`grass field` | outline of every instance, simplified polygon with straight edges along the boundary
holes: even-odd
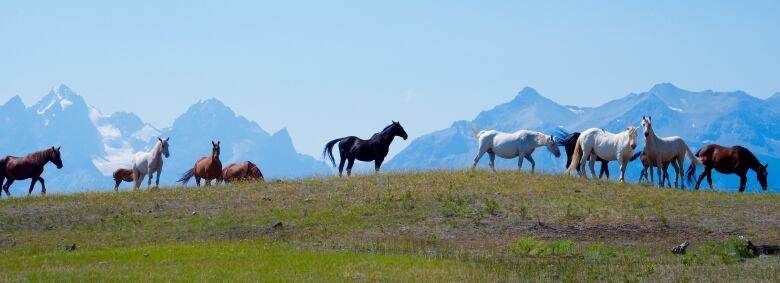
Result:
[[[688,281],[779,281],[780,256],[751,257],[736,237],[743,235],[758,243],[780,243],[780,195],[697,192],[653,188],[552,175],[513,173],[464,172],[395,173],[349,178],[323,178],[192,189],[175,188],[147,191],[40,196],[0,200],[0,280],[5,281],[432,281]],[[687,255],[672,255],[668,250],[686,240],[692,243]],[[75,243],[75,251],[65,249]]]

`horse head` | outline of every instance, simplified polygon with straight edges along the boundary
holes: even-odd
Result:
[[[50,161],[56,165],[57,169],[59,169],[63,168],[63,163],[61,157],[60,151],[61,147],[52,147],[51,149],[51,153],[49,157]]]
[[[546,145],[548,149],[551,153],[553,153],[556,158],[560,157],[561,154],[559,148],[559,143],[554,136],[549,136],[547,139]]]
[[[394,136],[398,136],[406,140],[408,139],[408,135],[405,131],[403,127],[401,126],[400,122],[392,121],[392,130],[391,134]]]
[[[642,118],[641,126],[642,126],[645,137],[649,137],[652,132],[653,134],[653,131],[651,121],[651,117],[649,116],[645,117],[644,115]]]
[[[170,137],[164,140],[158,137],[159,142],[161,143],[161,147],[162,153],[163,154],[165,158],[168,158],[170,156],[169,151],[169,143]]]
[[[767,184],[768,170],[767,172],[768,163],[764,165],[759,165],[759,169],[757,173],[757,178],[764,191],[766,191],[768,186]]]
[[[220,141],[217,141],[215,144],[212,140],[212,156],[213,156],[218,159],[220,155],[221,151],[220,145]]]
[[[633,151],[637,148],[638,138],[638,129],[635,127],[627,127],[627,130],[629,138],[629,146],[630,146]],[[647,136],[647,132],[645,132],[646,137]]]

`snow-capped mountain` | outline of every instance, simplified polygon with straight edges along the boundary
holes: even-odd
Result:
[[[263,130],[258,124],[236,114],[218,100],[212,99],[197,103],[175,121],[172,127],[160,130],[145,122],[133,113],[120,112],[107,115],[86,103],[83,98],[63,84],[52,90],[33,106],[27,107],[17,95],[0,107],[0,121],[3,121],[5,135],[0,138],[0,155],[22,156],[38,150],[53,146],[62,146],[63,169],[58,170],[53,166],[47,166],[43,177],[46,181],[48,191],[52,193],[110,189],[114,186],[110,174],[119,167],[130,168],[135,152],[149,150],[160,136],[171,137],[171,158],[166,160],[161,180],[162,184],[171,185],[183,171],[192,166],[196,157],[209,154],[209,140],[222,140],[222,159],[225,164],[235,161],[251,160],[257,164],[268,178],[289,178],[329,173],[328,169],[324,163],[308,156],[299,154],[294,149],[289,133],[284,129],[272,135]],[[12,195],[25,195],[30,181],[14,183]]]
[[[693,92],[681,89],[669,83],[656,85],[646,92],[626,96],[593,108],[585,108],[560,105],[540,95],[532,89],[526,87],[512,101],[480,113],[473,121],[456,121],[451,127],[422,136],[414,140],[410,145],[388,162],[387,169],[398,170],[421,169],[454,169],[469,168],[476,153],[476,141],[470,129],[470,123],[479,129],[495,129],[509,132],[521,129],[529,129],[552,133],[559,127],[571,132],[594,128],[601,128],[617,133],[629,126],[639,127],[642,116],[652,115],[656,132],[660,136],[682,136],[694,151],[708,143],[716,143],[724,145],[741,145],[749,148],[764,162],[774,163],[780,159],[780,110],[777,106],[780,101],[780,94],[764,100],[749,95],[742,91],[728,92],[703,91]],[[538,148],[534,154],[537,164],[537,170],[560,173],[564,171],[565,158],[555,159],[545,148]],[[738,186],[738,176],[719,176],[714,179],[720,186],[733,188]],[[500,160],[497,165],[503,168],[517,168],[517,160],[506,161]],[[770,188],[776,188],[780,177],[780,173],[773,174],[770,168]],[[629,176],[636,179],[639,164],[635,162],[628,170]],[[618,173],[617,165],[613,161],[611,170],[614,177]],[[640,150],[645,140],[640,136]],[[482,159],[481,166],[485,166],[487,158]],[[525,163],[523,168],[530,169],[529,164]]]

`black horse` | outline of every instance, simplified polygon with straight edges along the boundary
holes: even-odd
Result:
[[[579,132],[569,133],[561,129],[558,129],[555,135],[558,141],[558,145],[565,147],[567,158],[566,168],[568,168],[572,161],[572,156],[574,152],[577,140],[581,133]],[[601,162],[601,167],[599,177],[600,178],[605,175],[609,179],[608,161],[607,161],[599,157],[596,160]],[[581,168],[577,167],[577,172],[580,173],[580,169]]]
[[[342,176],[343,169],[345,161],[348,161],[347,168],[347,175],[350,176],[355,159],[366,162],[375,161],[375,172],[379,172],[381,166],[385,158],[389,151],[389,147],[395,136],[401,137],[405,140],[409,137],[399,122],[394,121],[380,132],[375,134],[368,140],[363,140],[357,137],[353,136],[335,139],[327,143],[323,151],[323,156],[329,159],[335,168],[335,160],[332,153],[332,149],[335,144],[339,143],[340,162],[338,167],[339,171],[339,176]]]

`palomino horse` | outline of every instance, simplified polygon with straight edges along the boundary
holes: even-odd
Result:
[[[198,159],[193,168],[187,171],[177,182],[181,182],[185,186],[188,181],[194,176],[196,180],[196,185],[200,187],[201,179],[206,179],[206,186],[211,186],[211,180],[215,180],[218,186],[222,180],[222,164],[219,158],[221,150],[220,149],[220,143],[218,140],[215,144],[212,140],[212,154],[207,157],[202,157]]]
[[[596,173],[594,167],[594,163],[598,157],[608,161],[617,160],[619,164],[621,173],[619,181],[624,183],[625,177],[625,170],[635,148],[636,148],[638,139],[637,128],[628,126],[627,130],[617,134],[610,133],[602,129],[592,128],[582,132],[576,143],[571,165],[568,168],[568,173],[573,174],[577,167],[580,167],[580,176],[587,178],[585,170],[585,162],[590,160],[589,166],[592,174],[595,178]]]
[[[166,159],[170,156],[169,151],[169,143],[170,138],[164,139],[158,138],[158,141],[154,147],[150,152],[140,152],[136,154],[133,160],[133,173],[134,189],[139,189],[143,180],[148,173],[149,175],[148,186],[151,187],[152,179],[156,172],[156,187],[159,187],[160,176],[163,166],[163,155]]]
[[[581,133],[579,132],[575,132],[570,134],[562,129],[558,129],[555,135],[559,146],[564,146],[567,156],[566,169],[570,166],[572,160],[572,156],[575,150],[576,141],[579,137]],[[601,168],[599,174],[599,178],[600,180],[605,174],[608,180],[609,178],[609,172],[608,161],[597,157],[597,161],[601,162]],[[581,168],[577,167],[578,174],[580,173],[579,169]]]
[[[223,169],[222,174],[223,181],[226,183],[230,183],[236,181],[263,181],[264,178],[261,171],[256,165],[249,161],[244,162],[239,164],[234,163],[229,165]]]
[[[746,177],[748,170],[755,170],[758,181],[765,192],[767,189],[767,170],[768,164],[762,165],[752,152],[741,146],[734,146],[729,148],[713,144],[704,147],[695,154],[704,165],[704,170],[696,182],[695,189],[698,190],[703,179],[706,175],[711,190],[712,188],[712,168],[723,174],[737,174],[740,178],[740,186],[739,191],[744,192],[746,188],[747,177]],[[687,177],[690,184],[692,182],[695,172],[695,166],[691,165],[687,171]]]
[[[641,171],[638,183],[642,185],[643,181],[651,184],[648,174],[649,167],[653,167],[656,165],[648,159],[646,154],[642,151],[636,153],[631,157],[630,161],[634,162],[633,161],[641,157],[641,160],[643,167]],[[671,187],[670,179],[668,173],[668,167],[671,162],[663,162],[663,171],[664,181],[666,181],[668,186]]]
[[[339,144],[340,162],[338,167],[339,171],[339,176],[342,176],[343,168],[346,160],[347,162],[347,175],[350,176],[355,159],[366,162],[374,161],[375,165],[375,170],[378,174],[382,164],[389,151],[389,146],[397,135],[405,140],[409,137],[399,122],[392,121],[392,123],[384,128],[381,132],[375,134],[368,140],[363,140],[354,136],[345,137],[332,140],[326,144],[323,150],[323,156],[331,161],[334,167],[336,166],[334,156],[333,158],[332,149],[337,142]]]
[[[119,190],[119,187],[122,182],[133,182],[133,171],[134,170],[130,169],[121,168],[116,170],[113,173],[113,178],[115,182],[115,186],[114,190],[117,191]]]
[[[556,157],[560,157],[560,153],[555,137],[538,132],[525,130],[520,130],[513,133],[505,133],[493,130],[476,132],[478,131],[472,127],[472,131],[479,143],[478,152],[473,162],[472,169],[476,168],[477,164],[484,154],[488,152],[489,158],[489,167],[495,172],[495,159],[496,155],[504,159],[512,159],[519,156],[518,165],[518,170],[522,169],[523,161],[525,158],[532,164],[531,173],[535,172],[535,162],[531,155],[537,147],[546,146],[551,153]]]
[[[683,180],[684,176],[684,162],[687,155],[691,160],[692,166],[701,165],[700,160],[694,156],[690,149],[682,138],[676,136],[672,137],[659,138],[653,131],[651,117],[642,117],[642,125],[646,140],[644,152],[647,154],[649,160],[655,161],[657,168],[662,168],[662,164],[668,161],[672,163],[675,170],[675,188],[678,188],[678,179],[680,187],[684,188],[684,184]],[[659,169],[658,173],[659,181],[659,186],[663,188],[663,179],[661,170]],[[651,183],[654,183],[653,167],[650,167],[650,175]]]
[[[0,160],[0,185],[7,179],[9,180],[1,187],[10,198],[9,187],[17,180],[32,179],[29,190],[28,195],[32,194],[36,182],[40,182],[42,187],[42,195],[46,194],[45,180],[41,177],[44,167],[49,161],[56,165],[57,169],[61,169],[63,166],[60,153],[60,147],[52,147],[28,155],[23,157],[6,156]]]

